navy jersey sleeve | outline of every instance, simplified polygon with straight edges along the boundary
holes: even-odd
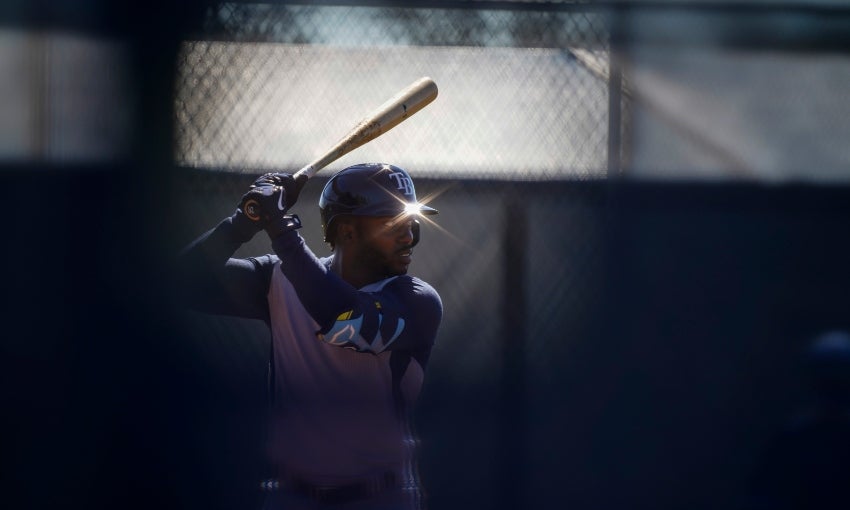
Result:
[[[442,317],[442,305],[439,295],[430,285],[420,279],[404,275],[358,289],[349,284],[323,264],[309,249],[300,235],[293,231],[280,236],[271,244],[281,261],[281,269],[292,284],[305,308],[319,325],[318,337],[327,343],[364,352],[378,353],[389,350],[407,351],[424,366],[433,343]]]
[[[175,273],[178,278],[178,293],[184,305],[200,312],[228,315],[269,321],[269,314],[267,296],[271,273],[278,258],[271,256],[243,259],[231,258],[235,251],[253,236],[253,231],[230,218],[226,218],[214,228],[202,235],[186,247],[179,255]]]

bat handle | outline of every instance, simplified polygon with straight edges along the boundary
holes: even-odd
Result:
[[[303,188],[310,177],[307,173],[302,170],[293,175],[296,185],[296,196],[300,193]]]
[[[303,178],[305,181],[310,178],[314,176],[320,168],[314,162],[305,166],[297,171],[293,176],[297,181]]]
[[[297,193],[300,193],[307,181],[317,173],[321,166],[317,166],[316,161],[302,168],[292,175],[296,182]]]

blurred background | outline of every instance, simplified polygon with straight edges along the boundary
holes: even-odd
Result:
[[[231,214],[248,185],[266,170],[294,172],[318,156],[377,106],[420,76],[431,76],[441,89],[434,103],[380,138],[333,163],[308,184],[297,205],[309,246],[324,256],[316,201],[327,176],[351,164],[376,160],[400,165],[413,175],[419,196],[441,211],[434,225],[425,225],[411,272],[435,285],[446,310],[415,417],[420,472],[432,508],[737,509],[790,507],[789,498],[775,499],[779,479],[761,474],[765,453],[816,399],[805,349],[823,331],[850,328],[850,242],[846,233],[850,218],[850,5],[835,1],[655,1],[651,2],[445,1],[109,2],[6,2],[0,11],[0,187],[6,213],[3,258],[3,396],[2,497],[7,508],[259,508],[269,336],[262,322],[184,312],[175,307],[168,262],[181,247]],[[828,464],[814,486],[825,501],[847,480],[849,454],[807,456],[811,473]],[[239,257],[270,252],[263,235],[238,250]],[[846,428],[819,452],[846,452]]]

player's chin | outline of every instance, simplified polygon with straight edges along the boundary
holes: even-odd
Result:
[[[389,266],[389,273],[394,276],[402,275],[407,274],[408,270],[409,263],[397,263]]]
[[[402,250],[395,253],[393,255],[388,262],[391,270],[393,274],[398,275],[406,274],[409,266],[412,260],[412,252],[408,249],[406,250]]]
[[[409,265],[411,261],[409,257],[394,257],[386,266],[389,273],[394,276],[407,274]]]

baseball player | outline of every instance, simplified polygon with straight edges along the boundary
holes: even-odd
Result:
[[[190,302],[195,310],[264,320],[270,327],[272,343],[270,374],[272,406],[268,452],[277,477],[270,483],[265,508],[410,509],[423,507],[413,460],[414,441],[409,428],[410,411],[422,385],[424,373],[442,316],[441,297],[428,283],[407,274],[413,251],[421,236],[417,216],[437,214],[436,210],[417,202],[412,179],[404,169],[388,164],[357,164],[334,174],[323,188],[319,203],[324,237],[333,250],[329,257],[317,258],[299,234],[300,220],[289,212],[297,200],[299,188],[291,174],[265,174],[254,182],[234,214],[190,244],[181,254],[181,266],[191,281]],[[244,259],[230,258],[238,247],[263,229],[269,237],[274,254]],[[249,200],[258,207],[250,217],[244,210]]]

